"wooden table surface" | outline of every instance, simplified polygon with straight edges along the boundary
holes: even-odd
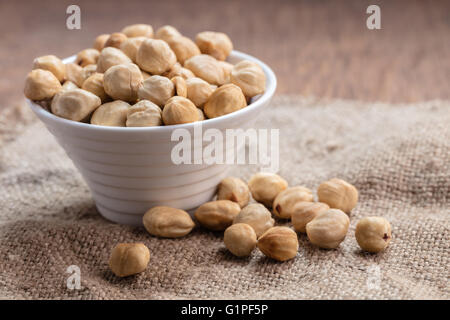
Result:
[[[0,63],[2,74],[0,78],[0,108],[17,103],[22,96],[23,80],[30,68],[34,57],[49,54],[65,57],[91,45],[96,35],[121,30],[124,25],[135,23],[149,23],[156,28],[165,24],[174,25],[187,36],[194,37],[197,32],[209,29],[228,33],[237,49],[259,57],[273,68],[279,80],[277,94],[295,94],[356,99],[371,101],[408,102],[432,99],[450,99],[450,1],[321,1],[232,1],[192,0],[139,1],[135,0],[117,1],[96,0],[92,1],[18,1],[0,0]],[[66,7],[74,2],[81,7],[81,30],[66,30]],[[378,4],[381,8],[381,30],[367,30],[366,25],[366,9],[369,4]]]

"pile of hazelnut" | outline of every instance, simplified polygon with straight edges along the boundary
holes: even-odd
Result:
[[[245,108],[252,98],[265,92],[266,78],[261,67],[254,62],[246,60],[241,61],[235,65],[225,61],[233,49],[233,44],[225,33],[207,31],[198,33],[194,41],[184,36],[172,26],[163,26],[154,33],[152,26],[145,24],[136,24],[125,27],[121,32],[101,35],[96,38],[93,47],[79,52],[74,63],[64,64],[58,57],[51,55],[39,57],[34,60],[33,69],[26,77],[24,93],[26,97],[38,103],[59,117],[71,120],[106,126],[140,127],[183,124],[221,116]]]
[[[335,178],[321,183],[317,190],[318,202],[314,202],[314,196],[311,190],[302,186],[288,187],[288,182],[276,174],[260,172],[252,176],[248,184],[236,177],[225,178],[218,187],[216,200],[204,204],[197,208],[194,217],[202,227],[214,231],[224,231],[224,245],[234,255],[240,257],[249,256],[256,247],[266,256],[277,261],[285,261],[294,258],[297,254],[299,247],[297,232],[306,234],[310,242],[319,248],[334,249],[338,247],[347,235],[350,222],[349,215],[358,202],[358,191],[354,186],[343,180]],[[195,223],[189,214],[182,210],[165,206],[156,206],[147,211],[143,218],[144,227],[153,236],[168,238],[176,238],[185,236],[193,230]],[[144,271],[150,259],[150,252],[143,243],[120,243],[112,250],[110,261],[110,268],[118,276],[123,277]],[[358,244],[364,251],[375,253],[382,251],[387,247],[391,239],[391,225],[384,217],[366,217],[357,222],[355,236]],[[278,220],[291,220],[293,228],[285,226],[276,226],[272,214]],[[250,203],[250,194],[257,203]]]

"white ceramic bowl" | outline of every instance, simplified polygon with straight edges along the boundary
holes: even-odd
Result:
[[[178,142],[171,142],[171,134],[174,129],[183,128],[189,131],[194,140],[194,128],[199,122],[173,126],[129,128],[100,126],[67,120],[56,116],[47,111],[40,106],[28,100],[30,107],[55,137],[79,170],[90,188],[100,214],[112,221],[123,224],[142,225],[142,216],[150,208],[156,205],[166,205],[190,211],[213,198],[218,183],[227,175],[229,165],[221,164],[187,164],[175,165],[171,160],[171,150]],[[233,50],[228,60],[233,63],[246,59],[258,63],[264,70],[267,80],[265,93],[255,99],[249,106],[231,114],[201,122],[203,132],[210,128],[218,129],[225,134],[225,129],[249,128],[265,106],[267,106],[276,89],[276,78],[272,70],[265,64],[256,58]],[[73,56],[64,60],[65,63],[75,61]]]

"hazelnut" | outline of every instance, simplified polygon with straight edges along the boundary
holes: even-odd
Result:
[[[141,73],[144,80],[148,79],[148,78],[152,76],[146,72],[141,70]]]
[[[115,275],[119,277],[124,277],[136,274],[142,272],[146,269],[150,259],[150,253],[147,247],[142,243],[120,243],[114,247],[111,253],[109,264],[110,268]]]
[[[51,109],[52,113],[60,117],[71,120],[76,121],[80,121],[84,119],[92,113],[101,103],[100,98],[92,93],[82,89],[74,89],[72,90],[59,92],[53,99],[51,105]]]
[[[106,102],[109,98],[109,97],[106,93],[104,87],[104,75],[99,73],[95,73],[89,77],[83,82],[82,89],[83,89],[92,93],[96,95],[101,99],[102,103]]]
[[[270,228],[273,227],[275,222],[270,212],[264,205],[258,203],[254,203],[248,205],[242,209],[238,215],[234,219],[233,223],[244,223],[250,225],[255,231],[258,238],[266,231]]]
[[[306,231],[308,238],[312,244],[322,248],[331,249],[337,248],[345,238],[348,230],[350,221],[347,215],[339,209],[329,209],[329,210],[318,213],[315,218],[306,224]]]
[[[195,55],[184,62],[184,67],[190,70],[198,77],[206,81],[211,84],[217,85],[221,85],[226,83],[229,79],[225,69],[223,65],[218,62],[214,57],[208,55],[203,54],[199,55]]]
[[[231,81],[231,73],[234,67],[232,64],[225,61],[218,61],[219,65],[222,67],[224,74],[225,81],[224,84],[232,82]]]
[[[174,64],[171,69],[163,74],[163,76],[165,76],[169,78],[172,78],[176,76],[180,76],[184,78],[185,80],[195,77],[195,75],[188,69],[181,66],[178,62]]]
[[[83,85],[84,81],[92,75],[96,73],[97,66],[95,64],[91,64],[82,68],[81,72],[81,76],[83,83],[82,83]]]
[[[137,65],[131,63],[127,64],[124,64],[113,66],[106,71],[104,75],[104,84],[105,92],[111,97],[116,100],[121,100],[129,102],[135,102],[138,97],[138,89],[143,81],[143,78],[140,70]]]
[[[274,200],[272,207],[273,207],[273,213],[278,217],[284,219],[290,219],[292,214],[295,210],[295,205],[300,202],[305,201],[313,202],[313,195],[311,190],[304,187],[298,186],[285,189],[278,194]]]
[[[147,39],[146,37],[133,37],[135,38],[130,38],[125,41],[122,43],[120,48],[134,63],[136,62],[136,58],[137,52],[139,48],[143,41]]]
[[[130,109],[130,105],[126,102],[119,100],[114,101],[106,103],[97,108],[92,115],[91,120],[91,124],[105,126],[110,126],[125,127],[126,123],[128,110]]]
[[[171,80],[174,85],[175,90],[175,94],[178,96],[185,97],[186,99],[187,95],[187,91],[186,82],[184,78],[180,76],[175,76],[177,77],[173,77]]]
[[[169,25],[165,25],[157,30],[155,36],[156,39],[160,39],[165,41],[168,42],[171,38],[181,36],[181,33],[174,27]]]
[[[174,208],[163,206],[156,206],[147,211],[143,217],[143,223],[146,230],[152,235],[160,237],[173,238],[183,237],[191,232],[195,225],[189,214],[186,211]]]
[[[92,47],[100,52],[101,52],[104,47],[104,46],[110,35],[108,34],[102,34],[98,36],[97,36]]]
[[[262,68],[256,63],[247,60],[243,60],[234,66],[231,72],[231,82],[240,87],[246,97],[250,98],[259,94],[261,94],[265,91],[266,83],[266,77]]]
[[[186,37],[182,36],[174,37],[167,40],[167,42],[175,54],[179,63],[183,64],[188,59],[196,55],[200,55],[200,51],[196,44],[190,39]]]
[[[257,242],[257,237],[252,227],[246,224],[238,223],[239,224],[234,224],[227,228],[224,233],[224,241],[225,245],[230,252],[235,256],[242,257],[249,256],[253,250],[256,246]]]
[[[97,49],[84,49],[77,54],[76,58],[75,63],[81,66],[82,67],[84,67],[88,65],[96,64],[99,57],[100,53]]]
[[[193,122],[198,121],[198,112],[196,107],[191,101],[186,98],[178,96],[174,96],[168,100],[163,109],[162,116],[163,121],[165,125],[173,125]]]
[[[217,117],[234,112],[241,109],[246,107],[247,103],[245,97],[242,92],[240,88],[233,84],[226,84],[216,89],[211,95],[205,104],[203,109],[205,113],[208,118],[213,118]]]
[[[202,121],[206,119],[202,109],[198,108],[197,107],[198,116],[198,120],[196,121]]]
[[[293,226],[295,231],[299,232],[306,233],[306,224],[313,220],[319,213],[326,211],[330,209],[328,205],[324,203],[317,202],[317,203],[306,201],[300,202],[294,205],[291,217]]]
[[[175,91],[175,87],[172,81],[164,76],[155,75],[150,77],[143,82],[141,86],[138,90],[138,96],[140,100],[144,99],[149,100],[154,103],[161,107],[165,105],[170,98],[174,96]]]
[[[62,91],[66,91],[76,89],[79,87],[74,83],[73,82],[66,80],[68,81],[65,81],[63,85],[62,86],[61,92]],[[86,90],[89,91],[91,90]]]
[[[261,172],[252,176],[248,183],[249,188],[254,199],[268,207],[272,206],[274,200],[279,193],[284,190],[288,187],[288,183],[283,178],[276,174],[265,172]]]
[[[149,39],[145,39],[140,46],[137,52],[136,61],[140,68],[152,74],[159,75],[171,69],[176,62],[176,58],[175,53],[171,50],[169,46],[165,41],[161,40]]]
[[[352,185],[341,179],[334,178],[328,181],[322,183],[319,187],[317,191],[319,201],[328,204],[332,208],[336,208],[348,213],[356,206],[358,199],[358,192],[356,188]]]
[[[212,88],[211,85],[202,79],[195,77],[186,80],[187,98],[191,100],[197,107],[202,108],[214,91],[215,89]]]
[[[107,47],[113,47],[119,49],[122,43],[127,40],[127,36],[125,34],[121,33],[112,33],[106,41],[104,45],[105,49]]]
[[[195,212],[195,217],[203,227],[216,231],[221,231],[226,229],[233,223],[233,219],[237,216],[241,209],[237,203],[227,200],[218,200],[214,201],[208,202],[200,206]]]
[[[46,56],[42,56],[35,59],[34,58],[32,70],[33,69],[40,69],[50,71],[57,78],[59,82],[63,82],[65,78],[65,64],[57,57],[53,55],[48,55]]]
[[[297,235],[293,230],[287,227],[277,226],[279,227],[273,227],[264,232],[258,240],[257,246],[261,251],[264,254],[268,257],[280,261],[284,261],[289,260],[295,257],[298,251],[299,245]]]
[[[160,108],[155,104],[148,100],[141,100],[129,109],[127,114],[126,127],[138,127],[157,126],[162,125],[162,112]]]
[[[69,63],[65,65],[66,73],[66,80],[70,81],[74,83],[79,87],[81,87],[85,79],[84,77],[83,68],[80,66],[74,63]]]
[[[366,217],[358,221],[355,232],[355,236],[358,243],[360,247],[364,250],[372,253],[376,253],[384,250],[388,245],[392,238],[391,231],[391,225],[385,218],[373,216],[374,217]]]
[[[132,63],[132,60],[124,53],[120,50],[116,48],[112,47],[108,47],[103,49],[100,53],[100,55],[97,62],[97,72],[102,73],[106,72],[109,68],[115,65],[130,63]]]
[[[220,32],[205,31],[197,34],[196,39],[196,43],[202,53],[210,55],[214,57],[218,60],[226,60],[226,59],[233,49],[233,45],[229,37],[225,34]]]
[[[121,32],[129,38],[139,37],[143,37],[152,38],[153,36],[153,29],[151,25],[145,24],[135,24],[124,27]]]
[[[51,99],[56,93],[60,91],[62,87],[60,82],[52,72],[45,70],[40,69],[36,69],[29,72],[27,76],[25,82],[24,93],[26,97],[32,100],[40,100]]]
[[[217,200],[230,200],[239,204],[241,208],[246,206],[248,204],[250,197],[250,192],[246,183],[240,179],[235,177],[227,177],[221,181],[218,187],[217,196]]]

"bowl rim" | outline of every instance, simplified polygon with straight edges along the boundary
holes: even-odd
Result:
[[[258,99],[250,104],[246,107],[234,112],[215,118],[203,120],[199,122],[194,122],[183,124],[163,126],[143,127],[121,127],[103,126],[80,122],[62,118],[57,116],[46,110],[36,103],[27,98],[26,99],[33,111],[39,116],[54,122],[66,125],[75,129],[85,129],[92,132],[148,132],[169,133],[176,129],[192,129],[200,123],[205,126],[214,127],[214,125],[237,119],[268,103],[274,94],[277,86],[277,79],[274,73],[270,67],[259,59],[245,53],[234,50],[230,53],[230,58],[237,58],[241,60],[250,60],[260,65],[266,75],[266,90]],[[75,55],[63,59],[64,63],[74,62],[75,56]]]

